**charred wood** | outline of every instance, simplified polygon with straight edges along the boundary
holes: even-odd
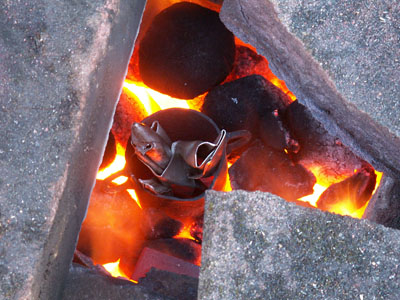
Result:
[[[149,208],[143,210],[143,214],[142,221],[140,224],[143,233],[147,239],[171,238],[176,235],[182,230],[183,224],[179,221],[171,218],[162,211],[158,209]]]
[[[201,111],[214,120],[221,129],[225,129],[230,132],[245,129],[251,132],[254,138],[260,137],[266,145],[278,150],[288,149],[289,150],[293,149],[297,142],[292,139],[281,119],[281,115],[290,102],[290,98],[274,85],[259,75],[250,75],[224,84],[213,89],[207,94]]]
[[[235,190],[240,189],[251,191],[256,191],[256,190],[273,193],[286,199],[293,201],[301,197],[312,193],[316,180],[313,174],[301,165],[293,163],[285,153],[276,151],[266,146],[261,141],[257,141],[250,147],[249,147],[229,170],[232,188]]]
[[[194,238],[197,243],[201,244],[203,239],[203,218],[204,220],[203,216],[199,216],[201,217],[197,217],[195,221],[191,224],[190,231],[191,236]]]
[[[124,300],[128,299],[155,300],[166,300],[171,298],[164,295],[158,294],[149,288],[135,284],[125,279],[111,277],[95,270],[86,268],[76,264],[72,264],[70,268],[68,277],[64,284],[65,286],[63,296],[57,299],[66,300],[99,299],[103,299]]]
[[[268,62],[263,56],[259,55],[251,49],[245,46],[236,46],[236,51],[235,60],[232,71],[226,79],[226,81],[233,81],[245,77],[252,75],[261,75],[267,79],[272,76],[268,67]]]
[[[194,264],[200,262],[201,252],[201,247],[199,244],[192,240],[184,238],[175,238],[171,239],[161,239],[148,241],[145,246],[147,247],[175,257]]]
[[[321,181],[321,183],[327,186],[331,184],[353,175],[355,169],[360,169],[366,162],[361,159],[351,152],[346,146],[342,144],[338,138],[331,135],[327,132],[321,123],[316,120],[308,109],[296,100],[287,107],[285,115],[285,122],[292,135],[299,143],[299,151],[291,156],[293,160],[302,164],[308,169],[312,169],[314,173]]]
[[[145,111],[141,103],[136,99],[134,93],[127,93],[124,89],[118,102],[114,116],[114,120],[112,128],[112,131],[117,141],[121,142],[125,146],[128,142],[131,132],[131,127],[132,123],[136,122],[140,122],[145,116]]]
[[[376,180],[376,176],[372,167],[366,167],[357,172],[352,176],[338,183],[332,184],[320,197],[316,204],[318,208],[329,211],[333,210],[335,206],[342,203],[350,210],[354,211],[363,207],[370,198],[375,186]]]
[[[131,278],[137,281],[145,276],[148,271],[153,267],[160,270],[163,270],[193,277],[198,279],[199,273],[199,266],[195,265],[191,263],[176,257],[154,249],[153,248],[145,247],[141,253],[137,264]]]

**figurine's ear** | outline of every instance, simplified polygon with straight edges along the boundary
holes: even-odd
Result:
[[[153,131],[157,132],[157,130],[159,127],[159,122],[158,121],[154,121],[151,125],[151,127],[150,127]]]
[[[170,139],[165,131],[159,123],[158,121],[154,121],[151,126],[150,128],[158,134],[168,145],[169,146],[171,146],[172,143]]]

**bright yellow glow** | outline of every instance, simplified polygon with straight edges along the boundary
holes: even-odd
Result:
[[[362,218],[362,217],[367,206],[369,201],[366,202],[365,205],[357,210],[356,211],[350,201],[347,200],[336,204],[330,210],[330,212],[345,216],[350,216],[354,218]]]
[[[362,218],[365,210],[368,205],[369,201],[366,202],[364,206],[356,210],[350,200],[343,199],[343,200],[339,202],[332,206],[329,210],[330,212],[342,215],[350,216],[354,218]],[[321,195],[327,188],[327,187],[320,184],[316,183],[313,188],[314,189],[314,193],[310,195],[305,196],[297,200],[299,200],[310,203],[312,206],[317,207],[316,204],[318,200]],[[380,183],[383,173],[375,171],[376,176],[376,183],[374,191],[372,193],[373,196]],[[316,169],[312,170],[317,173]],[[319,181],[317,176],[317,182]]]
[[[129,278],[125,274],[119,267],[120,260],[119,258],[116,262],[106,263],[108,264],[103,264],[103,267],[109,272],[111,276],[116,277],[123,277],[135,283],[137,283],[137,281],[135,281]]]
[[[127,189],[127,191],[133,200],[135,200],[135,201],[140,208],[142,209],[142,208],[137,195],[135,190],[133,189]]]
[[[124,276],[121,271],[119,267],[120,259],[119,259],[115,262],[113,262],[105,264],[102,266],[114,277]]]
[[[278,77],[274,76],[274,77],[269,79],[269,81],[285,93],[293,101],[297,100],[296,99],[296,96],[287,88],[285,83],[284,81],[279,79]]]
[[[379,172],[375,170],[375,173],[377,177],[376,178],[376,184],[374,189],[372,193],[373,194],[375,193],[380,184],[383,174],[382,172]]]
[[[190,226],[185,226],[180,232],[180,233],[173,237],[176,238],[184,238],[188,239],[195,240],[190,233]]]
[[[138,98],[144,107],[148,116],[160,110],[170,108],[189,108],[187,101],[180,99],[174,98],[164,94],[158,92],[148,87],[143,83],[139,82],[125,81],[123,87]]]
[[[120,176],[116,178],[112,181],[112,182],[118,185],[122,185],[124,183],[128,180],[128,177],[124,176]]]
[[[228,170],[226,176],[226,181],[222,191],[228,192],[233,190],[232,189],[229,175]],[[230,163],[228,163],[228,168],[230,167]]]
[[[110,165],[103,169],[98,172],[96,178],[98,180],[103,180],[110,176],[111,175],[123,169],[124,168],[126,163],[125,158],[125,150],[123,146],[121,144],[117,143],[116,147],[116,151],[117,153],[115,159]]]
[[[310,203],[312,206],[316,207],[316,204],[318,200],[321,195],[327,188],[327,187],[321,185],[317,183],[316,183],[313,188],[314,191],[313,194],[309,195],[303,197],[298,199],[298,200]]]
[[[362,207],[357,210],[355,210],[355,209],[351,203],[351,201],[343,201],[334,205],[330,211],[337,214],[350,216],[356,218],[362,218],[364,212],[368,205],[369,201],[370,200],[368,200],[363,207]],[[375,170],[376,178],[376,182],[375,187],[371,195],[371,199],[372,197],[376,191],[380,183],[383,173]]]

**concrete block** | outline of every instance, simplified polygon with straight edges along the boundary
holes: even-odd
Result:
[[[0,173],[0,299],[58,299],[71,262],[78,234],[104,148],[116,103],[119,96],[144,6],[144,0],[109,0],[79,1],[23,0],[21,1],[0,1]]]
[[[259,53],[265,56],[269,61],[271,70],[279,77],[285,81],[288,87],[297,97],[299,101],[307,105],[319,121],[323,123],[328,131],[339,138],[357,154],[367,160],[376,168],[395,178],[400,175],[400,161],[397,153],[400,146],[400,104],[397,99],[400,92],[400,42],[399,34],[400,3],[388,0],[358,1],[312,0],[308,1],[292,0],[288,1],[274,0],[225,0],[220,15],[222,20],[228,28],[240,38],[256,47]]]
[[[297,206],[271,194],[256,192],[235,191],[230,193],[207,191],[206,198],[202,263],[199,284],[199,299],[381,299],[400,299],[400,280],[399,276],[400,262],[398,251],[400,244],[400,232],[365,220],[360,220],[327,213],[319,210]]]

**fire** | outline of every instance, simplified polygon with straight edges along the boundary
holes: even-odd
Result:
[[[192,236],[190,232],[191,226],[185,225],[183,229],[175,236],[173,237],[176,238],[184,238],[188,239],[195,240]]]
[[[344,198],[340,203],[336,203],[330,210],[330,212],[342,215],[350,216],[354,218],[358,218],[361,219],[367,206],[369,202],[368,200],[365,205],[361,208],[357,209],[352,205],[349,199]],[[317,183],[313,186],[314,193],[310,195],[305,196],[299,199],[298,200],[310,203],[312,206],[317,207],[317,202],[319,198],[322,194],[328,187],[318,183],[319,182],[324,182],[324,179],[319,177],[315,174],[317,178]],[[373,195],[377,189],[380,183],[383,173],[381,172],[375,171],[376,176],[376,182],[374,190],[371,195]]]
[[[226,181],[224,186],[222,190],[222,191],[227,192],[232,191],[231,183],[230,180],[228,170],[227,172],[226,176]],[[231,167],[232,163],[228,162],[228,169]]]
[[[127,181],[128,179],[128,177],[124,176],[120,176],[118,177],[111,182],[115,183],[117,185],[121,185]]]
[[[120,260],[119,258],[116,262],[112,262],[105,264],[103,264],[103,267],[114,277],[126,277],[126,276],[123,272],[119,267]]]
[[[314,191],[313,194],[309,195],[303,197],[298,199],[298,200],[310,203],[312,206],[316,207],[316,203],[323,192],[328,188],[327,186],[323,186],[317,183],[316,183],[313,188]]]
[[[116,148],[116,152],[117,152],[116,156],[114,160],[110,165],[99,171],[98,172],[96,178],[98,180],[103,180],[116,173],[119,171],[123,170],[126,164],[125,155],[125,148],[119,143],[117,143]],[[139,207],[142,208],[140,204],[139,200],[134,189],[127,189],[128,194],[130,195],[132,199],[136,202]],[[126,182],[127,182],[128,178],[127,176],[120,176],[111,181],[117,185],[121,185]]]
[[[139,101],[143,107],[147,116],[163,109],[171,108],[175,107],[180,108],[197,108],[190,104],[192,102],[174,98],[156,91],[148,87],[143,83],[126,80],[124,83],[124,91],[129,94]],[[312,206],[317,207],[316,203],[322,194],[332,183],[321,175],[320,170],[311,168],[310,170],[317,178],[317,182],[314,186],[314,190],[313,194],[300,198],[299,200],[310,203]],[[334,206],[331,210],[332,213],[351,216],[357,218],[361,218],[367,205],[359,209],[355,210],[345,198],[343,201]],[[297,99],[287,88],[284,82],[272,74],[268,80],[285,92],[293,100]],[[140,202],[134,190],[127,190],[131,197],[135,200],[139,207],[141,207]],[[176,237],[192,238],[187,228],[185,229]],[[223,191],[231,191],[232,189],[229,178],[229,174],[227,178]],[[125,182],[127,178],[116,178],[113,182],[120,184],[119,182]],[[382,173],[376,172],[377,176],[377,181],[376,188],[379,184]],[[337,178],[338,182],[346,178]],[[241,42],[237,40],[238,44],[245,44]],[[122,166],[119,170],[123,168],[123,163]]]
[[[375,173],[377,177],[376,178],[376,184],[374,189],[372,193],[373,194],[375,193],[380,184],[383,174],[383,172],[379,172],[375,170]]]
[[[126,80],[123,85],[125,91],[136,97],[141,103],[143,106],[148,116],[154,113],[163,109],[172,108],[190,108],[188,102],[183,100],[175,98],[169,96],[158,92],[148,87],[144,83],[138,82],[134,82]]]
[[[333,213],[350,216],[354,218],[358,218],[361,219],[367,206],[368,206],[369,201],[367,201],[365,205],[359,209],[355,209],[350,203],[347,199],[343,199],[343,201],[342,202],[337,204],[331,211]],[[383,173],[375,170],[376,177],[376,181],[374,191],[373,189],[372,195],[374,194],[378,187],[380,183]]]
[[[127,191],[133,200],[135,200],[135,201],[140,208],[142,209],[142,207],[139,200],[135,190],[133,189],[127,189]]]
[[[122,277],[131,281],[135,283],[139,283],[138,282],[131,279],[119,268],[120,260],[119,258],[116,262],[112,262],[105,264],[101,265],[110,273],[111,276],[116,277]]]
[[[144,239],[139,223],[144,212],[135,190],[128,188],[120,193],[104,194],[100,187],[95,192],[93,198],[97,197],[98,202],[94,201],[83,226],[85,230],[81,231],[82,248],[87,249],[86,243],[90,244],[90,254],[95,264],[99,263],[114,277],[123,277],[133,282],[138,283],[128,277],[136,265],[135,256],[144,246]],[[200,111],[205,94],[201,95],[194,99],[185,101],[158,92],[148,87],[139,79],[140,75],[131,77],[136,81],[125,80],[123,84],[123,90],[133,105],[136,114],[133,119],[137,121],[161,110],[171,108],[193,109]],[[124,142],[120,142],[116,136],[116,156],[114,161],[108,166],[98,171],[96,180],[105,180],[125,168],[126,163]],[[322,172],[310,169],[317,178],[317,182],[314,186],[313,194],[298,199],[307,202],[316,208],[318,199],[331,183],[321,176]],[[331,212],[343,215],[347,215],[361,219],[368,202],[361,208],[357,210],[350,206],[346,198],[341,203],[337,203]],[[285,83],[277,77],[268,69],[262,75],[285,93],[294,101],[296,97],[287,87]],[[184,222],[184,228],[173,238],[182,238],[197,241],[192,235],[193,229],[192,224]],[[116,185],[122,185],[129,180],[127,176],[120,176],[111,181]],[[227,171],[226,182],[222,188],[224,192],[232,191],[230,179]],[[236,44],[245,46],[257,52],[255,48],[243,42],[236,38]],[[382,173],[376,172],[377,176],[375,191],[379,185]],[[178,1],[174,0],[169,0],[164,2],[158,2],[166,6]],[[228,170],[234,162],[233,160],[228,163]],[[201,255],[195,264],[200,265]],[[192,0],[196,2],[205,2],[200,0]],[[120,257],[117,261],[105,263],[114,260]],[[146,23],[142,23],[142,27],[146,27]],[[161,6],[155,10],[162,10]],[[137,48],[133,54],[137,53]],[[148,14],[150,10],[146,9]]]
[[[117,153],[115,158],[113,162],[108,166],[98,172],[96,178],[98,180],[103,180],[110,176],[111,175],[121,170],[125,167],[126,162],[125,157],[125,149],[120,143],[116,143],[116,151]],[[120,183],[121,179],[120,180],[119,177],[115,179],[117,184],[121,184],[124,182]],[[126,178],[125,182],[128,179]]]
[[[265,78],[277,87],[286,94],[287,94],[289,98],[293,101],[297,99],[295,95],[287,88],[286,83],[282,80],[280,79],[267,68],[264,74],[262,74]],[[244,46],[252,50],[256,53],[258,53],[256,48],[254,47],[250,44],[246,43],[239,39],[239,38],[235,37],[235,42],[236,46]]]

